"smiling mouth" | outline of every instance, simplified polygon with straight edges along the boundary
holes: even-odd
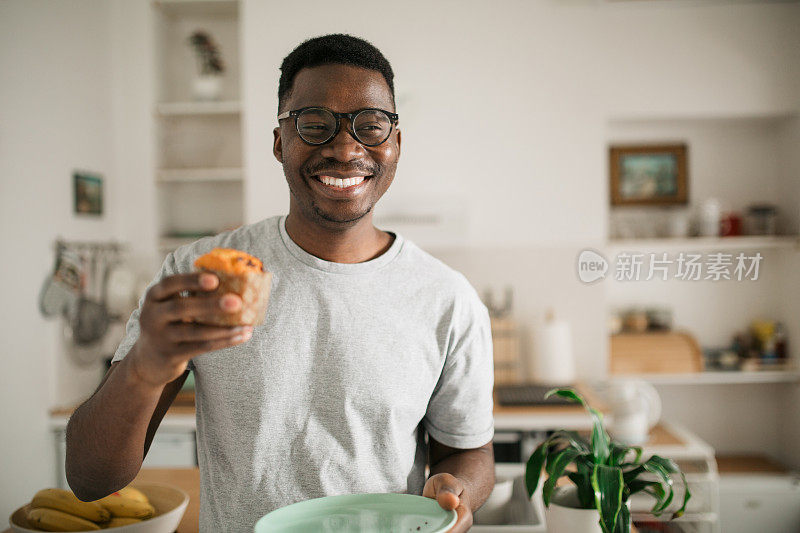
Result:
[[[372,176],[356,176],[343,179],[325,175],[315,175],[311,177],[325,185],[341,189],[345,189],[359,185],[363,182],[372,178]]]

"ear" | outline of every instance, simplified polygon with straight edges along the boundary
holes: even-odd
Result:
[[[398,158],[399,158],[401,151],[401,131],[398,129],[396,129],[396,138],[397,152]]]
[[[280,132],[280,127],[276,127],[273,131],[274,136],[273,153],[278,162],[283,163],[282,152],[282,144]]]

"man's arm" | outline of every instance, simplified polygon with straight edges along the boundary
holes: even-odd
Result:
[[[74,412],[67,425],[67,454],[65,464],[66,475],[71,488],[78,498],[85,501],[96,500],[130,483],[139,471],[157,429],[164,415],[180,390],[188,374],[186,373],[163,387],[152,386],[142,382],[131,368],[132,357],[128,357],[113,364],[95,393]]]
[[[78,498],[86,501],[95,500],[123,487],[132,481],[140,469],[157,427],[185,380],[189,361],[195,356],[246,342],[252,334],[252,327],[226,327],[205,325],[221,311],[234,312],[241,310],[242,301],[238,295],[209,293],[218,287],[218,278],[210,273],[196,273],[168,275],[149,289],[145,296],[138,319],[140,332],[128,354],[108,372],[102,384],[92,397],[75,411],[67,426],[65,471],[68,483]],[[185,291],[190,294],[186,297],[179,296]]]
[[[458,510],[458,521],[451,531],[456,532],[467,531],[472,524],[472,515],[488,498],[493,489],[495,481],[495,467],[492,441],[475,449],[460,449],[447,446],[429,436],[429,453],[430,475],[423,491],[423,496],[433,497],[445,508]],[[456,498],[451,497],[448,493],[455,494]]]

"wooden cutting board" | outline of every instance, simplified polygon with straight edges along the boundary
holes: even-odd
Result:
[[[683,373],[701,372],[703,368],[703,361],[702,352],[697,342],[692,335],[684,332],[655,332],[651,333],[611,335],[610,344],[610,374],[616,374]]]

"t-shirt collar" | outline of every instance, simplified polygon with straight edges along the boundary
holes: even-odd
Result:
[[[283,242],[290,254],[306,265],[321,271],[340,274],[362,274],[374,271],[388,264],[398,256],[403,246],[404,240],[400,234],[388,232],[395,236],[394,241],[388,250],[376,258],[360,263],[340,263],[327,261],[310,254],[294,242],[288,234],[285,227],[285,222],[287,215],[283,215],[278,220],[279,231]]]

